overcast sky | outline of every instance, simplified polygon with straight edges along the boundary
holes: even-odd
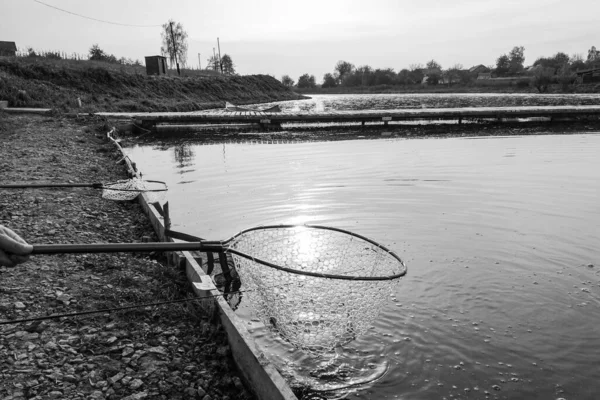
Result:
[[[587,56],[587,50],[592,46],[600,47],[600,31],[598,21],[600,2],[596,0],[444,0],[204,0],[39,0],[45,3],[85,16],[122,24],[141,25],[162,25],[171,18],[182,23],[188,34],[188,65],[197,67],[199,52],[203,68],[220,37],[221,52],[231,56],[240,74],[266,73],[278,78],[287,73],[295,80],[303,73],[314,74],[319,83],[326,72],[332,72],[337,60],[346,60],[357,66],[367,64],[375,68],[392,68],[396,71],[434,59],[445,68],[460,63],[466,68],[477,64],[492,65],[498,56],[509,51],[515,46],[525,46],[526,66],[541,56],[550,56],[559,51],[569,54],[578,53]],[[57,50],[84,54],[96,43],[106,52],[122,57],[143,60],[143,56],[160,54],[161,27],[129,27],[93,21],[57,10],[31,0],[0,0],[0,41],[15,41],[20,49]]]

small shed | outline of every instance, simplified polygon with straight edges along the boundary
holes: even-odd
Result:
[[[600,80],[600,67],[595,67],[597,68],[592,68],[584,70],[581,70],[576,72],[577,78],[577,82],[582,83],[586,83],[599,82]]]
[[[167,73],[167,68],[166,57],[156,55],[158,56],[145,56],[145,60],[147,75],[163,75]]]
[[[0,41],[0,56],[16,56],[17,48],[15,42],[4,41]]]

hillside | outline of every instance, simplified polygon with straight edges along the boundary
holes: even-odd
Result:
[[[190,111],[223,106],[225,101],[242,104],[298,99],[304,97],[293,92],[271,76],[263,75],[237,76],[221,76],[199,75],[186,77],[170,76],[147,76],[142,68],[136,68],[89,61],[73,61],[15,58],[0,58],[0,100],[8,100],[10,107],[33,107],[52,108],[63,111],[79,109],[83,112],[100,111]],[[82,108],[78,108],[78,98],[82,100]]]

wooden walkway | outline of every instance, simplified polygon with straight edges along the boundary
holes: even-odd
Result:
[[[278,125],[282,123],[295,123],[342,122],[368,122],[379,121],[386,123],[393,121],[424,120],[457,120],[461,123],[463,119],[499,119],[542,117],[548,117],[552,119],[575,117],[600,117],[600,105],[586,106],[546,106],[446,108],[401,109],[391,110],[367,110],[291,112],[231,111],[224,109],[209,110],[192,112],[171,112],[125,113],[100,112],[95,115],[114,118],[129,118],[134,119],[145,126],[150,126],[162,123],[186,124],[253,123]]]

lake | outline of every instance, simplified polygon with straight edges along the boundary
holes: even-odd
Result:
[[[324,397],[357,396],[376,399],[481,398],[531,399],[538,398],[593,399],[600,388],[597,363],[600,349],[600,135],[584,134],[470,138],[357,140],[284,144],[254,143],[212,144],[168,142],[125,149],[147,178],[166,181],[174,229],[210,239],[226,239],[241,230],[255,225],[286,223],[330,225],[363,234],[394,250],[407,263],[408,271],[368,334],[350,343],[330,363],[316,362],[272,337],[253,317],[243,301],[238,311],[271,360],[291,380],[323,390],[367,381],[338,392],[322,393]]]

